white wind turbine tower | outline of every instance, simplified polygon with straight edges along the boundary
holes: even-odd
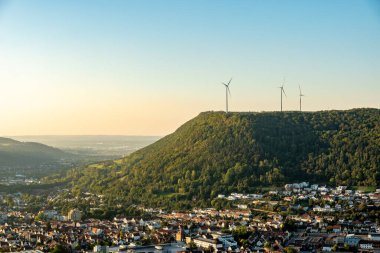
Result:
[[[283,104],[282,101],[283,103],[283,99],[282,95],[284,94],[286,97],[286,94],[284,90],[285,77],[282,84],[283,85],[277,88],[280,88],[281,98],[281,113],[283,110]]]
[[[302,110],[302,97],[306,95],[302,94],[301,88],[299,84],[299,108],[301,112]]]
[[[232,80],[232,77],[227,84],[223,82],[221,83],[225,86],[226,90],[226,113],[228,113],[228,95],[231,95],[230,91],[229,86]]]

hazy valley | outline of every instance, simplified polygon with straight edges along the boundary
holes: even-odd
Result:
[[[8,138],[0,138],[0,181],[4,184],[28,184],[38,182],[41,177],[47,176],[73,167],[90,163],[119,158],[129,154],[156,141],[160,137],[128,136],[12,136]]]

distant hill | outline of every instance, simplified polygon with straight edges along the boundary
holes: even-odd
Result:
[[[256,191],[265,186],[280,186],[288,182],[299,182],[303,180],[325,184],[362,185],[380,186],[380,109],[355,109],[346,111],[241,113],[205,112],[184,124],[173,133],[121,160],[88,165],[84,168],[69,170],[65,178],[55,180],[67,182],[75,190],[89,191],[106,195],[110,203],[127,203],[136,204],[140,203],[155,206],[188,207],[192,205],[207,205],[220,193]]]
[[[20,141],[27,142],[36,142],[55,147],[59,149],[82,157],[83,162],[87,162],[86,164],[93,162],[108,160],[114,160],[132,153],[137,150],[153,143],[159,139],[159,137],[151,136],[112,136],[107,135],[103,136],[99,135],[86,135],[82,136],[78,135],[60,135],[56,136],[52,135],[47,135],[45,136],[41,135],[39,136],[14,136],[10,138]]]
[[[8,138],[0,137],[0,167],[13,167],[36,166],[40,166],[44,164],[59,161],[60,159],[64,159],[73,158],[73,155],[52,147],[38,143],[32,142],[21,142]]]

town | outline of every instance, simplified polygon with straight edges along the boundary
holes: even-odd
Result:
[[[342,185],[334,188],[303,182],[301,183],[287,184],[282,188],[254,194],[233,193],[227,196],[220,193],[214,202],[230,202],[233,208],[228,209],[206,208],[195,208],[189,211],[167,211],[160,209],[141,206],[136,206],[142,213],[135,217],[114,217],[110,220],[106,219],[84,218],[81,209],[71,209],[66,215],[57,210],[44,207],[34,213],[25,211],[28,204],[21,194],[1,194],[2,209],[0,215],[0,251],[83,252],[166,252],[170,253],[183,252],[380,252],[380,226],[379,222],[380,190],[366,191],[350,189]],[[103,197],[89,193],[84,193],[79,197],[90,199],[95,207]],[[55,198],[49,196],[47,203]]]

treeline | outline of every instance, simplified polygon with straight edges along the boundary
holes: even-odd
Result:
[[[64,177],[48,179],[69,183],[73,190],[87,191],[105,195],[110,205],[127,204],[143,204],[181,209],[196,206],[209,206],[213,198],[222,193],[260,191],[260,187],[280,186],[285,183],[306,180],[317,183],[336,185],[367,185],[378,186],[380,177],[380,109],[355,109],[346,111],[239,113],[205,112],[181,126],[176,132],[163,138],[155,143],[121,160],[89,165],[83,168],[72,169]]]

